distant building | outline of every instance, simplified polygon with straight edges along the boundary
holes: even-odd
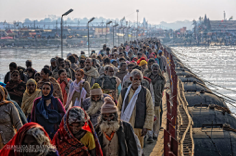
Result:
[[[210,31],[213,32],[236,32],[236,20],[210,20]]]

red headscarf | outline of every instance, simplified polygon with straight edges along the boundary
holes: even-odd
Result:
[[[58,151],[61,156],[67,156],[71,155],[84,156],[84,155],[88,156],[90,155],[87,147],[82,144],[78,139],[74,137],[69,128],[68,119],[70,110],[75,107],[77,107],[79,106],[76,106],[72,107],[71,107],[64,116],[60,124],[60,126],[57,132],[54,136],[52,143],[57,146]],[[87,121],[83,127],[81,128],[88,131],[92,133],[94,137],[95,141],[96,149],[96,156],[103,156],[102,150],[95,132],[93,126],[91,122],[88,118],[87,113],[83,110],[85,114],[85,117]]]
[[[146,60],[145,57],[141,57],[137,62],[138,66],[142,60]]]
[[[23,153],[15,151],[14,152],[14,148],[10,148],[14,145],[18,146],[19,148],[21,144],[22,145],[23,140],[28,130],[32,128],[36,127],[43,131],[45,135],[50,141],[51,144],[51,141],[47,133],[42,126],[36,123],[32,122],[29,123],[27,123],[22,127],[21,127],[17,133],[15,135],[3,148],[0,152],[0,155],[3,156],[22,156],[23,154]]]
[[[154,52],[152,52],[149,56],[149,58],[156,58],[156,56]]]

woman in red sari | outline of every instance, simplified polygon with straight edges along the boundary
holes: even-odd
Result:
[[[44,129],[43,127],[36,123],[32,122],[26,124],[21,128],[20,128],[16,135],[8,142],[0,152],[0,156],[35,156],[58,156],[58,153],[56,149],[51,143],[51,141],[47,133]]]
[[[70,108],[66,114],[63,118],[61,122],[60,127],[55,135],[53,139],[53,143],[57,148],[60,155],[61,156],[70,156],[74,155],[79,156],[103,156],[100,144],[94,130],[93,126],[86,113],[83,109],[77,106],[73,106],[75,107]]]

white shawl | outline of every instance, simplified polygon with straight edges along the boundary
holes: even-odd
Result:
[[[129,122],[133,111],[134,107],[136,103],[136,101],[138,97],[139,92],[140,92],[142,87],[141,86],[140,84],[139,87],[137,89],[129,102],[129,103],[124,111],[125,103],[126,99],[130,91],[132,85],[130,85],[127,90],[123,101],[121,113],[121,120],[128,122]]]

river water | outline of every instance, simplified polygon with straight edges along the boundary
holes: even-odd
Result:
[[[209,88],[236,100],[236,54],[236,47],[225,47],[213,46],[211,47],[173,47],[173,50],[182,61],[187,66],[197,75],[201,78],[222,87],[226,88],[228,89],[224,89],[220,87],[215,87],[209,86]],[[15,62],[19,65],[25,67],[25,61],[29,59],[33,61],[33,66],[38,72],[42,69],[45,64],[50,65],[50,58],[57,56],[61,56],[60,48],[56,48],[54,49],[0,49],[0,81],[3,81],[3,79],[8,70],[8,66],[10,62]],[[69,53],[76,53],[78,56],[82,50],[86,52],[87,49],[64,49],[64,57]],[[229,107],[233,113],[236,113],[236,108],[228,103]],[[99,49],[95,49],[97,53]],[[231,103],[235,105],[236,103]]]
[[[210,89],[233,99],[236,100],[236,47],[212,46],[214,47],[173,47],[174,51],[181,61],[188,67],[197,75],[204,80],[208,81],[218,86],[215,87],[214,85],[209,85],[209,83],[205,83]],[[236,103],[231,102],[231,104],[226,102],[228,106],[233,113],[236,113],[236,107],[235,107],[231,105],[236,105]]]
[[[10,62],[16,62],[18,66],[26,67],[25,66],[25,61],[28,60],[32,60],[33,66],[33,68],[37,70],[37,71],[41,71],[41,70],[44,66],[45,65],[50,65],[50,59],[56,56],[61,56],[61,49],[59,48],[52,48],[50,49],[0,49],[0,80],[1,82],[4,81],[4,77],[5,75],[9,70],[9,66]],[[87,48],[65,48],[63,52],[63,57],[65,58],[68,53],[76,54],[79,56],[81,51],[84,51],[87,56],[88,54]],[[97,48],[90,48],[97,52],[100,50]]]

